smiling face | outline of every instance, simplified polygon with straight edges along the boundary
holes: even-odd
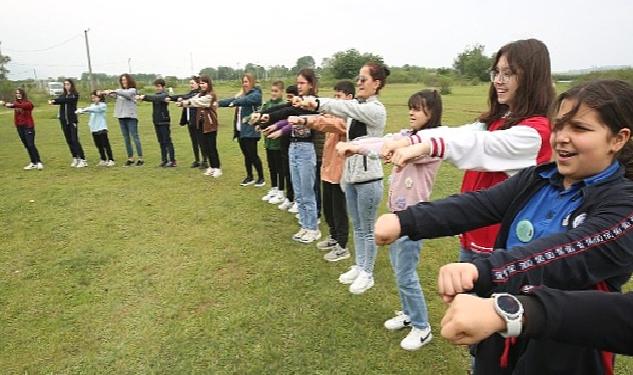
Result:
[[[208,83],[204,81],[200,81],[199,86],[200,90],[206,93],[207,92],[209,87]]]
[[[242,88],[244,92],[245,93],[249,92],[254,86],[254,83],[249,80],[248,76],[244,76],[242,79]]]
[[[630,138],[630,130],[625,128],[614,134],[602,121],[597,111],[581,104],[576,113],[570,120],[558,125],[552,132],[550,141],[554,152],[554,158],[557,164],[559,172],[564,176],[564,185],[567,187],[586,178],[594,175],[606,169],[613,161],[616,155]],[[576,101],[566,99],[561,103],[557,118],[561,119],[575,107]]]
[[[281,98],[283,94],[283,90],[276,86],[272,86],[271,89],[270,94],[271,100],[277,100]]]
[[[359,75],[356,80],[356,85],[357,89],[356,94],[357,97],[363,99],[369,98],[370,96],[375,95],[377,91],[380,86],[380,81],[374,80],[371,76],[369,67],[364,66],[359,70]]]
[[[512,102],[519,86],[518,81],[517,73],[512,71],[507,59],[506,54],[503,54],[499,59],[493,71],[495,74],[491,76],[497,95],[498,103],[507,105],[512,109]]]
[[[124,75],[122,75],[120,81],[122,88],[126,89],[128,88],[128,84],[127,77]]]

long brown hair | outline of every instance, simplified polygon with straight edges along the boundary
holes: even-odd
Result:
[[[506,129],[526,118],[536,116],[550,117],[555,95],[551,74],[551,67],[548,49],[543,42],[535,39],[528,39],[511,42],[505,45],[496,53],[491,70],[495,70],[501,56],[505,55],[511,70],[517,76],[518,86],[512,104],[511,112],[504,123],[502,129]],[[479,117],[479,121],[484,123],[488,126],[493,122],[505,116],[510,109],[507,105],[499,103],[496,91],[492,81],[489,90],[489,111],[484,113]]]
[[[119,76],[119,81],[121,88],[124,88],[122,82],[122,78],[125,77],[127,81],[127,88],[136,88],[136,83],[132,75],[128,74],[129,73],[124,73]]]
[[[301,69],[298,73],[298,76],[302,76],[311,86],[312,87],[310,91],[309,95],[317,95],[318,93],[318,79],[314,70],[309,68],[303,68],[305,69]]]
[[[249,82],[251,86],[251,89],[255,87],[256,81],[255,77],[253,74],[246,72],[248,73],[244,73],[242,77],[242,82],[245,77],[246,77]],[[241,87],[240,92],[236,95],[241,96],[242,96],[246,94],[248,92],[245,92],[243,87]]]
[[[200,75],[198,83],[203,82],[207,83],[208,87],[207,92],[203,92],[200,88],[200,94],[201,96],[206,95],[211,95],[212,97],[212,102],[215,102],[217,99],[215,92],[214,92],[212,80],[208,75]]]
[[[71,79],[65,79],[64,82],[69,82],[70,86],[70,89],[67,91],[64,87],[64,94],[69,95],[69,94],[76,95],[78,94],[74,81]]]
[[[575,102],[572,109],[561,118],[556,119],[554,123],[554,130],[560,129],[576,115],[581,105],[588,107],[597,112],[600,119],[608,128],[613,135],[617,134],[621,129],[630,129],[633,134],[633,88],[629,83],[618,80],[595,80],[574,87],[563,93],[558,97],[558,109],[564,100],[570,100]],[[617,160],[625,167],[625,176],[629,179],[633,179],[633,142],[630,138],[616,156]]]

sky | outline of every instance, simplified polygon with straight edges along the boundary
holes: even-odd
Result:
[[[516,2],[480,0],[404,1],[343,0],[297,1],[201,1],[193,0],[181,2],[112,0],[105,2],[69,0],[54,3],[31,0],[22,0],[0,12],[0,52],[13,60],[8,65],[10,79],[42,78],[63,76],[76,77],[87,71],[87,58],[83,31],[88,29],[92,66],[95,73],[121,74],[131,69],[132,73],[152,73],[185,77],[206,67],[228,66],[239,68],[250,62],[264,66],[277,65],[294,66],[298,57],[312,55],[318,64],[326,57],[351,48],[380,55],[390,66],[415,65],[432,68],[452,66],[454,58],[468,46],[482,44],[489,56],[506,43],[517,39],[538,38],[548,46],[554,72],[615,65],[633,65],[633,21],[633,0],[590,1],[586,0],[537,0]]]

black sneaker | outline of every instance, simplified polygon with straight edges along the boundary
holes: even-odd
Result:
[[[138,161],[137,159],[136,166],[140,166],[144,165],[144,161],[140,159]]]
[[[255,183],[254,179],[251,177],[247,177],[239,184],[242,186],[246,186],[251,185]]]
[[[255,182],[254,186],[257,187],[261,187],[265,186],[265,182],[264,178],[260,178]]]
[[[194,161],[193,163],[192,161],[191,168],[196,168],[200,167],[200,162],[196,161]]]
[[[199,163],[199,169],[203,170],[209,168],[208,162],[206,160]]]
[[[134,164],[134,160],[127,160],[125,164],[126,167],[133,166]]]

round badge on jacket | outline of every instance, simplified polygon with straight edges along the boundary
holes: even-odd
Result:
[[[533,239],[534,233],[534,227],[532,223],[528,220],[521,220],[517,225],[516,230],[516,234],[519,240],[525,243],[529,242]]]

